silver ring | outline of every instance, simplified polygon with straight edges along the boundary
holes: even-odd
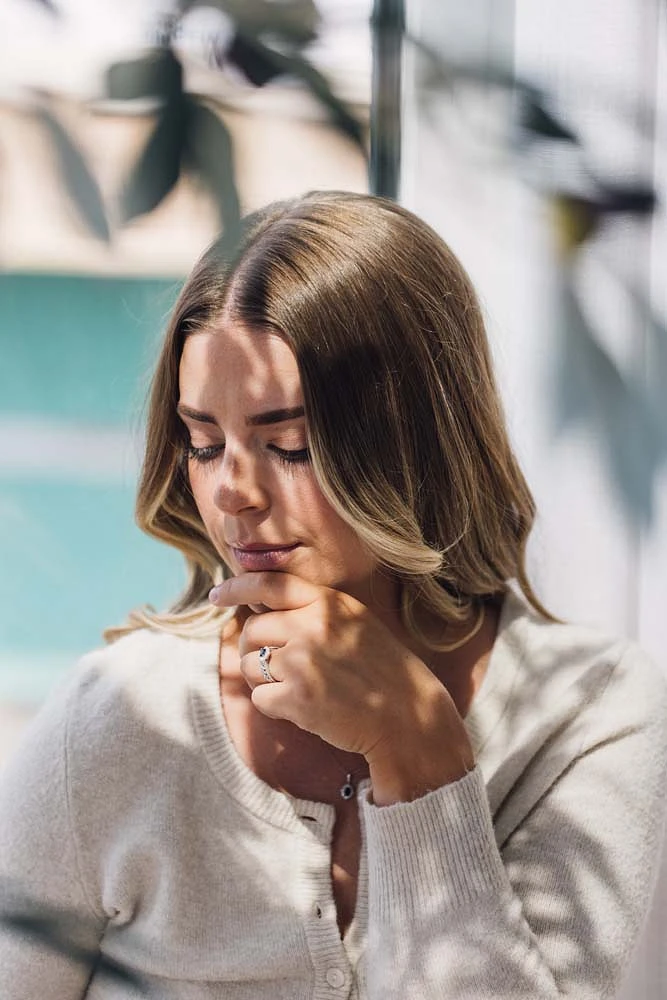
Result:
[[[269,662],[271,657],[272,651],[275,647],[263,646],[258,650],[259,660],[259,668],[264,680],[269,683],[275,683],[276,679],[272,675],[269,668]]]

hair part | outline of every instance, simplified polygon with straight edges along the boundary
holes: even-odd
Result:
[[[169,612],[135,611],[126,627],[106,633],[112,638],[142,624],[190,635],[217,632],[224,617],[206,601],[209,588],[230,573],[207,536],[188,483],[183,429],[176,414],[179,364],[185,337],[226,321],[277,332],[293,350],[301,379],[313,470],[325,498],[382,566],[400,582],[402,616],[407,629],[433,649],[447,649],[447,643],[422,633],[423,614],[454,627],[466,623],[485,602],[499,599],[514,579],[534,609],[550,618],[529,584],[525,564],[526,543],[536,515],[533,499],[510,445],[479,304],[466,272],[442,239],[421,220],[389,200],[340,192],[313,193],[295,201],[276,203],[246,219],[241,244],[234,252],[222,238],[214,243],[196,265],[175,306],[154,377],[149,408],[146,450],[137,499],[137,522],[145,532],[181,550],[190,574],[185,592]]]

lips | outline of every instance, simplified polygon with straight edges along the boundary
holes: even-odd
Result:
[[[230,551],[239,567],[244,570],[251,572],[255,571],[276,570],[282,567],[288,562],[295,550],[299,547],[299,543],[294,543],[290,545],[271,545],[259,543],[249,543],[242,545],[229,545]]]

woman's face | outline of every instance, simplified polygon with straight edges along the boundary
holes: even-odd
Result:
[[[263,330],[249,330],[239,324],[229,322],[186,338],[180,365],[178,414],[189,434],[188,471],[193,495],[206,529],[217,551],[235,574],[265,570],[290,572],[314,583],[345,591],[369,606],[386,611],[395,603],[395,587],[360,543],[356,534],[335,512],[321,493],[309,460],[302,393],[297,365],[289,346],[276,334]]]

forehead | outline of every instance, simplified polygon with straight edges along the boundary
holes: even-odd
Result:
[[[240,324],[227,322],[189,335],[185,340],[179,368],[179,386],[182,401],[187,396],[194,406],[195,400],[200,404],[209,399],[209,406],[224,397],[238,400],[242,397],[245,404],[270,401],[282,406],[294,405],[301,400],[301,386],[296,360],[288,344],[274,331],[263,329],[250,329]]]

